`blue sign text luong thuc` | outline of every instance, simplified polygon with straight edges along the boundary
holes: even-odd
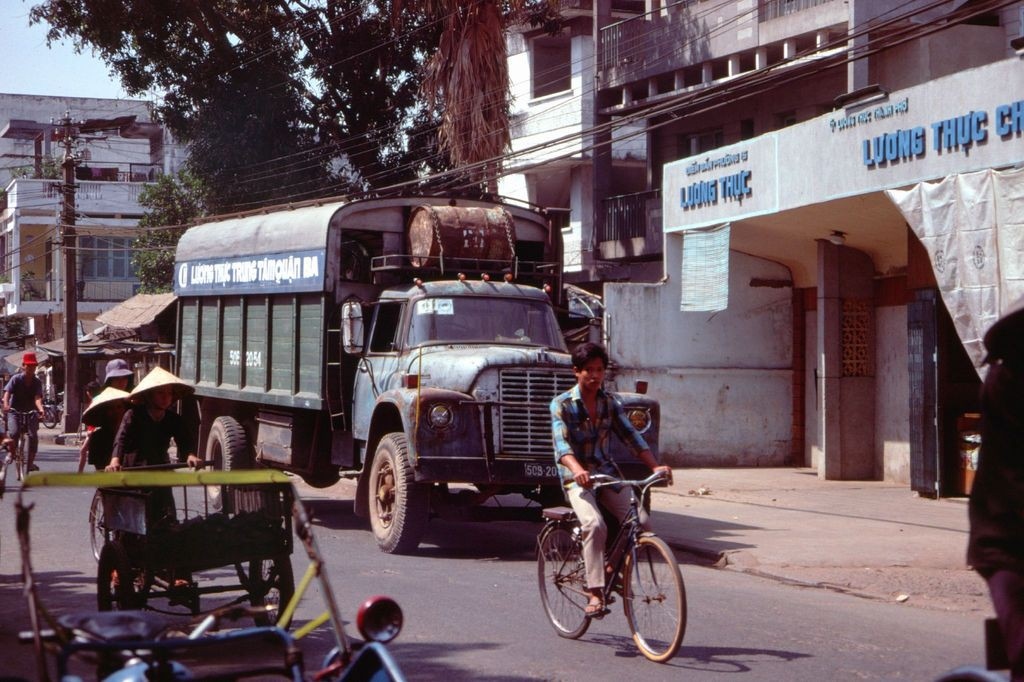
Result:
[[[922,126],[886,132],[862,141],[862,156],[864,165],[871,168],[912,160],[925,155],[929,149],[939,154],[958,152],[967,154],[972,147],[987,142],[989,138],[990,122],[998,138],[1003,139],[1024,134],[1024,99],[1016,102],[997,106],[993,113],[992,122],[987,111],[973,111],[957,116],[932,122],[928,127]],[[930,145],[926,138],[931,134]]]
[[[737,172],[711,180],[697,181],[681,188],[680,193],[680,206],[685,210],[694,209],[717,204],[719,200],[727,201],[731,200],[740,201],[753,193],[750,181],[752,174],[750,170],[741,170]]]

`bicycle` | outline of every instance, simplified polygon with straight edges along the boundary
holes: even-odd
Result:
[[[26,441],[26,431],[31,425],[31,418],[39,419],[36,410],[24,412],[10,410],[8,417],[12,415],[18,422],[18,437],[7,446],[9,451],[0,467],[0,490],[5,486],[8,467],[14,464],[17,481],[21,481],[28,472],[25,453]],[[11,432],[7,428],[7,433]]]
[[[656,662],[666,662],[677,653],[685,634],[687,611],[685,587],[677,561],[666,543],[652,533],[645,531],[640,523],[639,505],[653,485],[666,480],[665,474],[658,472],[642,480],[622,480],[602,474],[591,475],[594,489],[610,486],[628,486],[632,491],[630,509],[615,535],[611,551],[606,553],[606,564],[611,570],[602,593],[605,605],[614,603],[614,592],[621,594],[624,612],[635,643],[645,657]],[[542,514],[547,520],[538,537],[537,551],[539,584],[543,607],[558,636],[576,640],[587,631],[594,616],[584,613],[589,600],[582,551],[582,532],[572,508],[562,506],[545,509]]]
[[[44,414],[41,420],[43,425],[47,428],[55,428],[61,420],[63,416],[62,406],[60,402],[47,399],[44,402]]]

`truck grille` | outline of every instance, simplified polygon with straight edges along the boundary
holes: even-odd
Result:
[[[499,451],[503,456],[530,458],[549,458],[553,456],[551,433],[550,402],[556,396],[572,387],[576,382],[572,369],[539,368],[535,369],[505,369],[500,372],[500,399],[499,416],[500,438]]]

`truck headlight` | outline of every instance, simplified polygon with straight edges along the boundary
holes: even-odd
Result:
[[[431,427],[435,429],[446,429],[452,424],[453,418],[453,412],[450,405],[443,403],[436,403],[429,408],[428,413],[428,420]]]
[[[626,414],[629,420],[636,430],[641,433],[646,432],[650,426],[652,421],[650,412],[647,408],[637,407],[627,408]]]

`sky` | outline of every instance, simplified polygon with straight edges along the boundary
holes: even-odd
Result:
[[[124,98],[128,97],[116,79],[112,78],[103,62],[89,52],[76,54],[70,42],[56,43],[48,49],[46,43],[47,26],[43,24],[28,25],[29,10],[40,0],[0,0],[0,92],[10,94],[26,94],[81,97]]]

